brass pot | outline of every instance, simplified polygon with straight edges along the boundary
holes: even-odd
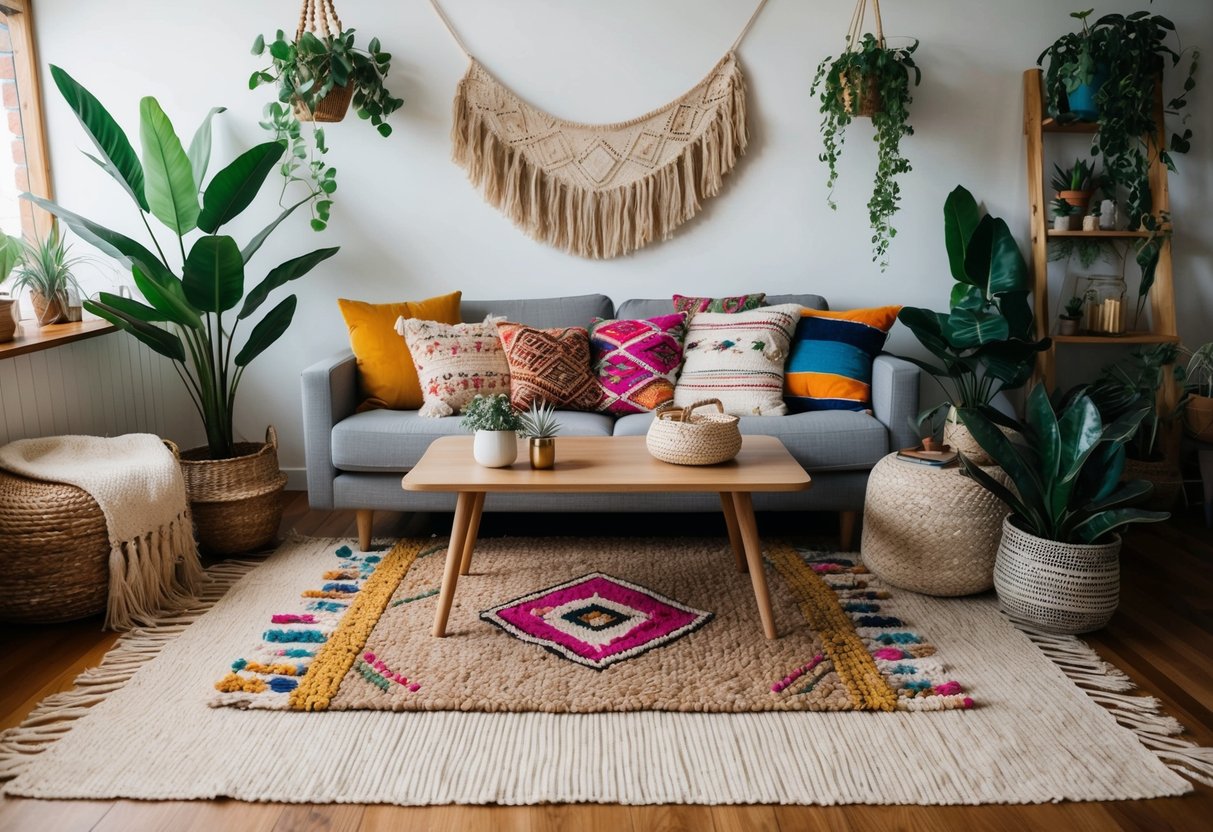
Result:
[[[537,438],[533,437],[528,439],[529,460],[532,469],[553,469],[555,460],[555,437]]]

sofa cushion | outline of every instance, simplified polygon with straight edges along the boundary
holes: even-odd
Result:
[[[901,306],[886,306],[874,308],[835,312],[803,309],[794,335],[785,374],[785,400],[790,412],[836,409],[862,411],[871,409],[872,361],[881,351]]]
[[[487,315],[502,316],[508,320],[539,328],[551,328],[576,326],[587,327],[594,317],[613,318],[613,303],[609,297],[599,294],[535,299],[463,300],[461,308],[462,321],[475,322],[483,320]],[[667,314],[675,311],[669,307]]]
[[[469,435],[460,425],[461,417],[426,418],[412,411],[375,410],[356,414],[341,421],[332,429],[332,454],[335,467],[347,471],[403,471],[415,465],[431,442],[438,437],[448,435]],[[556,417],[561,426],[560,436],[605,436],[611,434],[613,418],[603,414],[557,410]]]
[[[888,432],[884,425],[866,413],[843,411],[817,411],[774,417],[741,417],[739,426],[743,435],[769,435],[778,437],[797,461],[809,471],[869,469],[888,452]],[[615,424],[615,435],[645,435],[654,414],[634,414],[619,418]]]
[[[420,413],[423,417],[442,417],[460,412],[475,396],[508,393],[510,389],[509,367],[497,333],[496,320],[487,318],[481,323],[446,324],[414,319],[403,319],[397,324],[409,348],[424,398]]]
[[[673,300],[664,298],[658,299],[629,299],[622,302],[615,317],[631,319],[650,318],[675,313]],[[782,294],[766,296],[766,305],[777,305],[795,303],[807,308],[822,310],[828,309],[828,305],[822,296],[814,294]],[[469,301],[464,301],[464,310],[468,308]]]
[[[641,320],[595,319],[590,328],[591,357],[593,369],[604,395],[598,410],[619,415],[652,411],[673,398],[676,378],[683,359],[683,340],[688,314],[680,313]]]
[[[338,298],[338,305],[348,327],[350,343],[357,360],[359,393],[363,400],[358,409],[384,408],[410,410],[422,407],[423,398],[417,373],[408,350],[394,328],[399,317],[436,321],[451,324],[459,321],[461,291],[421,301],[377,304]]]
[[[672,300],[675,310],[693,315],[701,312],[720,313],[732,313],[748,311],[763,305],[766,295],[762,292],[753,292],[741,295],[716,298],[708,297],[686,296],[674,293]]]
[[[535,403],[544,403],[572,410],[597,410],[604,396],[591,367],[588,333],[584,327],[560,327],[543,329],[510,322],[497,323],[498,335],[509,365],[510,381],[510,402],[518,411],[530,410]]]
[[[803,308],[793,303],[734,313],[698,313],[688,323],[684,347],[684,364],[675,388],[674,405],[684,407],[705,399],[719,399],[726,413],[739,416],[750,415],[781,416],[788,410],[783,399],[784,371],[791,339]]]

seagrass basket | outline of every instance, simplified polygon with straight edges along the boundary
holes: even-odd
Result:
[[[331,90],[317,105],[314,111],[310,110],[301,100],[295,99],[293,107],[296,118],[302,122],[311,121],[325,123],[333,123],[343,121],[351,102],[354,90],[354,86],[352,82],[342,86],[334,86]]]
[[[266,547],[276,539],[283,511],[283,493],[287,479],[278,467],[276,430],[268,426],[265,443],[236,443],[236,457],[219,460],[210,459],[208,447],[195,448],[181,453],[181,464],[199,545],[210,554],[229,555],[244,553]]]
[[[871,118],[881,108],[882,100],[877,82],[877,78],[874,73],[858,78],[852,77],[844,73],[840,80],[842,85],[841,94],[843,107],[851,116]]]
[[[694,403],[686,408],[666,407],[657,412],[646,436],[646,446],[651,455],[664,462],[683,465],[707,465],[716,464],[733,459],[741,449],[742,442],[738,417],[725,414],[720,399],[710,399]],[[717,413],[696,413],[697,408],[715,404]]]

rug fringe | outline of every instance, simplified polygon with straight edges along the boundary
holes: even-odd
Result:
[[[1104,660],[1088,645],[1077,637],[1047,633],[1032,629],[1019,622],[1013,622],[1073,683],[1106,709],[1121,726],[1133,732],[1140,742],[1172,770],[1197,782],[1213,786],[1213,748],[1203,747],[1194,741],[1178,736],[1187,730],[1178,720],[1162,712],[1162,702],[1153,696],[1123,693],[1136,690],[1136,684],[1122,671]]]
[[[141,619],[144,624],[123,634],[96,667],[88,668],[75,678],[72,689],[45,697],[20,725],[0,732],[0,783],[19,776],[35,757],[72,729],[74,722],[126,684],[142,666],[149,662],[224,596],[237,582],[261,564],[263,560],[229,560],[211,567],[202,574],[195,601],[184,608]]]

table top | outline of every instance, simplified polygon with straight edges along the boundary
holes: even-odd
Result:
[[[657,460],[648,453],[644,436],[604,437],[557,437],[555,468],[548,470],[531,470],[525,445],[520,439],[519,459],[508,468],[487,468],[473,461],[471,436],[446,436],[433,441],[415,467],[402,480],[405,491],[452,492],[732,492],[803,491],[811,485],[810,477],[777,438],[768,436],[744,436],[742,449],[734,460],[711,466],[674,465]]]

